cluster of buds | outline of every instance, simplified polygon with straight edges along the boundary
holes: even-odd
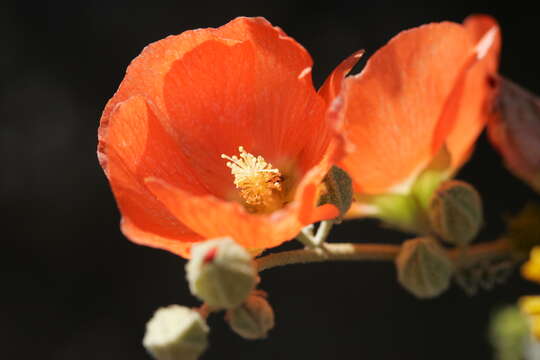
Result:
[[[195,360],[203,353],[208,344],[208,328],[205,319],[209,312],[226,311],[225,317],[233,331],[244,338],[252,340],[265,338],[274,325],[274,312],[267,300],[264,292],[255,290],[258,279],[258,274],[252,257],[249,252],[229,238],[221,238],[203,242],[192,248],[192,257],[186,266],[186,273],[191,292],[205,303],[199,310],[174,305],[159,309],[147,325],[147,330],[143,343],[147,350],[158,360],[173,360],[178,359]]]
[[[455,269],[454,263],[450,260],[443,246],[443,242],[463,250],[477,235],[483,222],[482,209],[482,203],[478,192],[469,184],[459,181],[452,180],[443,183],[433,192],[427,211],[429,235],[406,241],[403,245],[396,261],[398,282],[418,298],[426,298],[438,296],[448,288]]]

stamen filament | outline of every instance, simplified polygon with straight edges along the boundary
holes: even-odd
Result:
[[[234,185],[238,188],[248,210],[255,212],[270,212],[282,206],[283,177],[278,169],[273,168],[272,164],[266,162],[262,156],[255,156],[245,150],[243,146],[239,146],[240,157],[222,154],[221,158],[229,160],[226,165],[231,169],[231,172],[234,177]]]

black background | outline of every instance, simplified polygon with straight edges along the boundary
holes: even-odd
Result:
[[[2,227],[0,258],[0,359],[150,359],[141,344],[145,323],[157,307],[175,303],[193,306],[198,303],[189,293],[184,276],[185,261],[167,252],[134,245],[119,233],[119,215],[106,180],[95,158],[96,132],[101,111],[118,86],[128,63],[150,42],[193,28],[221,25],[238,16],[264,16],[306,47],[315,60],[314,81],[317,87],[340,60],[361,47],[370,54],[399,31],[428,22],[445,20],[460,21],[469,14],[479,12],[493,14],[500,22],[504,39],[500,72],[536,93],[540,93],[538,35],[539,14],[517,0],[497,7],[494,2],[450,2],[336,1],[332,2],[178,1],[108,1],[4,2],[0,11],[0,68],[3,74],[0,83],[0,196]],[[268,340],[251,342],[239,338],[225,326],[220,316],[211,317],[211,347],[203,359],[457,359],[490,359],[491,353],[486,334],[489,315],[499,305],[515,302],[519,295],[538,292],[539,288],[514,274],[506,285],[468,298],[456,285],[436,300],[418,301],[396,284],[394,267],[386,263],[330,263],[274,269],[262,274],[261,288],[268,291],[278,321]],[[484,135],[473,157],[459,175],[479,188],[486,204],[486,225],[479,239],[491,240],[503,230],[502,216],[517,211],[528,199],[537,197],[526,186],[506,173],[497,154],[490,148]],[[379,228],[375,222],[365,221],[343,224],[334,231],[330,241],[378,242],[404,240],[406,236]]]

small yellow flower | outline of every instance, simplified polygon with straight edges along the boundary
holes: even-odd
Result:
[[[522,265],[521,270],[522,276],[527,279],[533,281],[540,283],[540,246],[535,246],[531,251],[529,260]]]
[[[524,296],[519,299],[519,307],[522,312],[528,315],[540,315],[540,296],[536,296],[530,295],[532,296]]]

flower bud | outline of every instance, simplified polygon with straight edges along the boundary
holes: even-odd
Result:
[[[236,243],[230,238],[219,238],[194,245],[192,249],[192,257],[186,266],[187,277],[191,292],[213,308],[219,309],[223,308],[228,309],[240,305],[254,288],[258,278],[254,262],[250,254],[241,246]]]
[[[226,317],[232,330],[244,338],[252,340],[265,338],[267,336],[267,332],[274,327],[274,313],[272,308],[265,298],[263,296],[255,295],[251,295],[241,306],[227,311]]]
[[[429,214],[432,228],[434,232],[444,240],[454,245],[465,245],[471,242],[479,232],[483,219],[482,204],[481,199],[477,191],[469,184],[459,181],[452,180],[444,183],[438,188],[433,197],[431,202]]]
[[[538,192],[540,192],[540,99],[536,96],[505,78],[498,78],[499,89],[493,116],[488,124],[488,134],[493,145],[501,154],[507,167],[518,177],[526,182]]]
[[[325,187],[325,191],[321,195],[319,203],[322,204],[333,204],[339,209],[340,214],[337,220],[341,221],[343,217],[347,212],[351,206],[353,198],[352,180],[346,172],[337,166],[333,166],[325,178],[323,183]]]
[[[208,343],[207,336],[209,331],[208,327],[199,313],[195,310],[185,307],[177,305],[170,305],[170,306],[158,309],[147,324],[143,344],[149,353],[157,360],[174,360],[178,359],[189,360],[195,360],[206,350]]]
[[[399,283],[416,296],[420,298],[427,298],[434,297],[442,293],[448,288],[453,271],[453,265],[447,256],[443,248],[439,245],[435,239],[427,237],[410,239],[404,242],[396,259],[396,264]]]
[[[496,359],[503,360],[511,360],[523,359],[524,351],[528,345],[529,329],[527,318],[516,306],[512,305],[497,310],[491,317],[489,333],[490,339],[494,349]]]

